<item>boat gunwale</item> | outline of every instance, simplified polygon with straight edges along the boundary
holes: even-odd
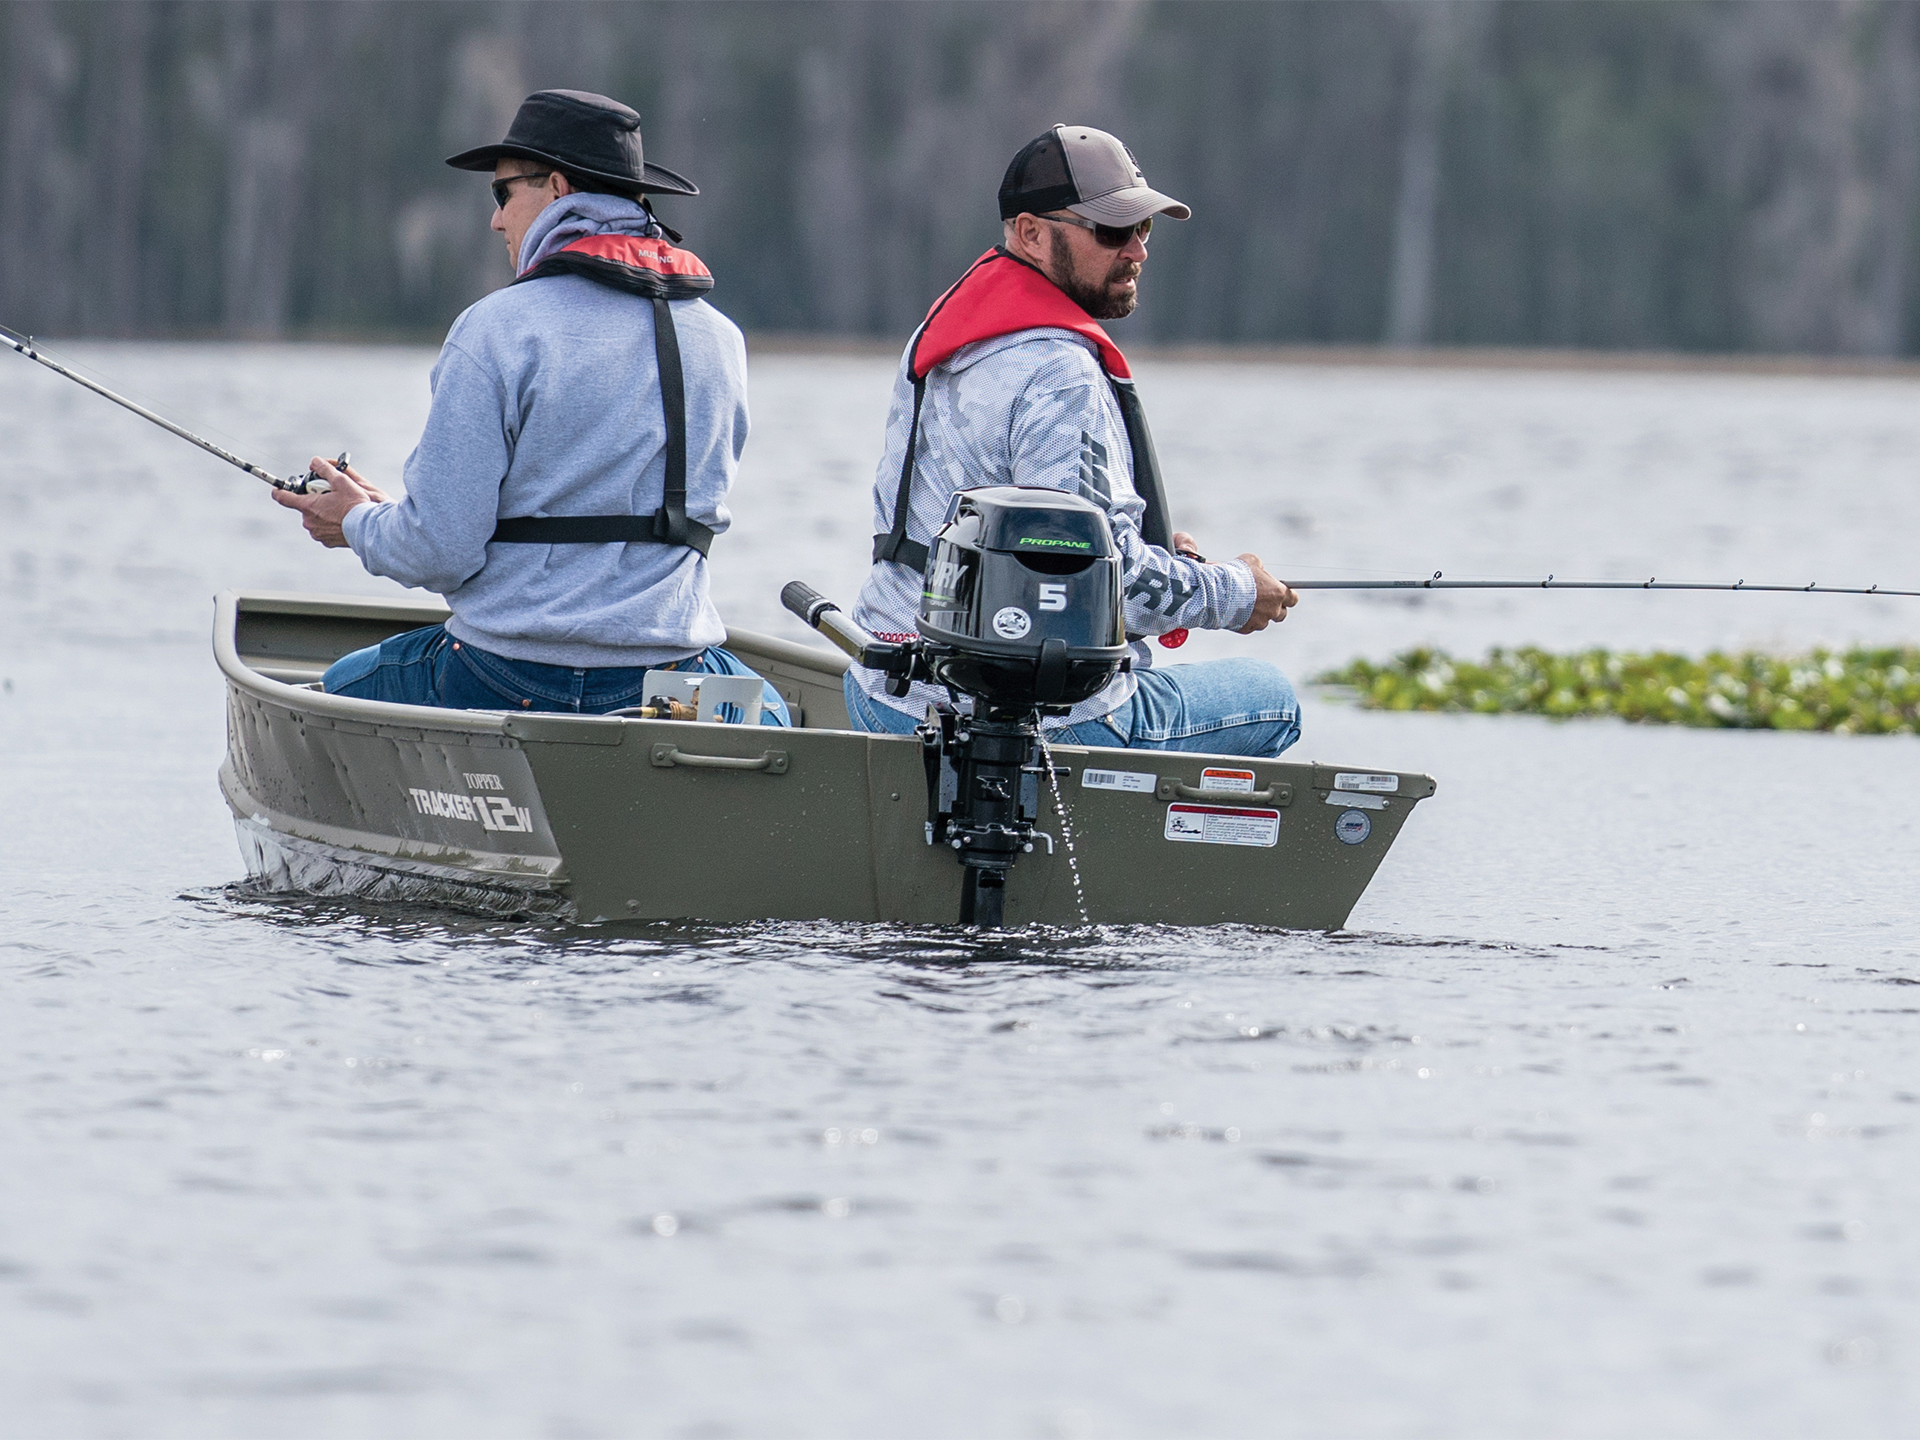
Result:
[[[577,723],[597,729],[626,718],[560,713],[468,710],[370,700],[334,694],[277,680],[251,667],[238,651],[238,627],[242,613],[325,616],[386,620],[418,619],[423,626],[445,620],[452,612],[443,604],[407,596],[378,597],[225,589],[217,592],[212,651],[227,682],[259,699],[307,714],[415,730],[432,729],[499,736],[522,741],[511,722],[537,718],[542,724]],[[780,662],[844,674],[849,662],[836,651],[730,627],[727,642],[740,638],[750,648]],[[813,733],[837,733],[828,726]]]

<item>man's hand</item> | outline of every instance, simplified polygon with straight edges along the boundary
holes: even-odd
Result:
[[[1290,608],[1299,602],[1297,593],[1271,575],[1257,555],[1246,553],[1237,557],[1248,565],[1254,576],[1257,588],[1255,604],[1248,622],[1238,629],[1237,633],[1252,634],[1264,629],[1270,624],[1284,621]]]
[[[328,481],[332,489],[327,493],[297,494],[275,488],[271,496],[280,505],[302,511],[304,528],[318,542],[330,548],[341,548],[347,545],[342,526],[347,513],[360,503],[388,503],[391,497],[369,484],[350,466],[343,471],[317,455],[311,462],[312,473]]]

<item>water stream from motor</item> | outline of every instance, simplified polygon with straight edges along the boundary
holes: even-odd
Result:
[[[1061,842],[1065,850],[1075,891],[1080,920],[1083,925],[1092,925],[1085,899],[1084,888],[1078,864],[1070,818],[1065,804],[1051,750],[1042,736],[1038,741],[1052,789],[1056,811],[1060,820]]]

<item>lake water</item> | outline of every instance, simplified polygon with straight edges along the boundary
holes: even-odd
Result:
[[[1916,1426],[1920,1042],[1920,743],[1360,712],[1311,694],[1300,755],[1439,778],[1342,935],[1156,929],[1000,937],[846,926],[663,927],[624,937],[248,894],[214,773],[223,749],[222,690],[207,647],[212,591],[225,586],[381,593],[348,554],[313,547],[259,485],[13,356],[0,362],[0,1274],[0,1432],[25,1436],[1726,1436],[1907,1436]],[[1920,385],[1911,380],[1156,364],[1141,367],[1180,521],[1211,553],[1253,548],[1290,575],[1538,574],[1905,584],[1920,581]],[[1386,599],[1318,594],[1263,638],[1198,637],[1180,658],[1247,650],[1299,675],[1417,643],[1675,646],[1913,640],[1920,601],[1457,592]],[[732,621],[799,637],[775,597],[795,577],[849,600],[864,566],[868,488],[891,366],[883,359],[773,354],[754,363],[756,429],[715,580]],[[71,354],[276,470],[346,447],[375,479],[395,477],[425,411],[429,351],[88,345]]]

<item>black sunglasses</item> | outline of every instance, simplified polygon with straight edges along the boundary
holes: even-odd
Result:
[[[1153,227],[1153,217],[1148,217],[1134,225],[1125,227],[1105,225],[1074,215],[1049,215],[1036,217],[1060,223],[1067,223],[1093,231],[1097,245],[1114,251],[1120,249],[1137,236],[1145,245]]]
[[[511,197],[511,188],[517,181],[548,180],[554,172],[543,172],[507,176],[493,182],[490,187],[497,208],[504,208]]]

